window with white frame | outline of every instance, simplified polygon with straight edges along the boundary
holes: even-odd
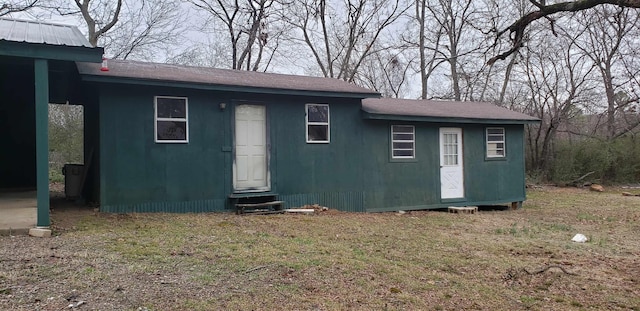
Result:
[[[330,131],[329,104],[306,104],[306,139],[307,143],[329,143],[330,139]]]
[[[160,143],[188,143],[188,101],[186,97],[155,96],[154,100],[155,120],[155,142]]]
[[[391,125],[391,149],[393,159],[411,159],[415,158],[415,127],[411,125]]]
[[[504,158],[506,153],[505,152],[505,128],[491,127],[486,129],[486,152],[487,158]]]

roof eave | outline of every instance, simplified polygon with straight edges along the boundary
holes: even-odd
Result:
[[[39,59],[44,59],[70,61],[77,61],[98,63],[102,61],[102,56],[104,52],[103,48],[98,47],[92,48],[93,47],[76,46],[54,45],[43,43],[15,42],[14,41],[0,40],[0,55],[5,56],[12,56]]]
[[[108,76],[101,76],[89,74],[81,74],[81,80],[89,82],[114,83],[123,84],[131,84],[153,86],[172,87],[205,90],[220,91],[265,94],[288,95],[311,96],[331,97],[346,98],[376,98],[381,96],[377,93],[320,91],[271,88],[257,87],[237,85],[228,85],[178,81],[146,79],[126,77]]]
[[[368,112],[362,109],[362,115],[363,119],[380,120],[406,121],[411,122],[449,123],[483,124],[502,124],[506,125],[539,123],[541,120],[523,119],[499,119],[477,118],[447,117],[422,116],[406,115],[384,114]]]

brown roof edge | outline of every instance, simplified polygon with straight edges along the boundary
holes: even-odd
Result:
[[[468,102],[433,100],[417,100],[384,98],[368,98],[363,100],[362,109],[366,112],[371,114],[400,116],[442,118],[472,119],[479,120],[508,120],[530,122],[536,122],[540,120],[534,117],[486,102]]]
[[[95,80],[114,81],[121,80],[125,83],[134,83],[134,81],[148,81],[165,82],[179,84],[193,84],[239,88],[246,88],[280,90],[302,92],[313,92],[356,95],[361,98],[381,96],[378,92],[338,79],[330,78],[270,73],[202,67],[194,67],[179,65],[141,62],[124,60],[108,60],[108,71],[101,71],[100,64],[78,62],[77,65],[80,75],[89,76]]]

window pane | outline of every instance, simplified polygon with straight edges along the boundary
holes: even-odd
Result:
[[[186,118],[186,103],[185,99],[175,98],[165,98],[157,97],[157,118]]]
[[[308,125],[308,141],[328,141],[328,125]]]
[[[413,149],[413,142],[394,142],[393,144],[393,148],[396,149]]]
[[[396,133],[413,133],[413,126],[404,126],[394,125],[392,129],[393,132]]]
[[[449,165],[457,165],[458,163],[457,159],[458,161],[457,155],[450,155],[449,158]]]
[[[457,134],[444,134],[443,137],[444,143],[447,144],[457,144]]]
[[[413,134],[394,134],[393,136],[393,140],[404,140],[413,141]]]
[[[391,125],[392,142],[391,146],[392,152],[392,158],[415,158],[415,131],[414,126],[408,125]]]
[[[309,105],[308,108],[307,114],[308,118],[308,122],[328,122],[329,107],[325,105]]]
[[[157,140],[186,140],[186,122],[182,121],[157,121]]]
[[[489,157],[501,157],[505,155],[504,150],[502,149],[494,149],[492,150],[488,150],[487,153]]]
[[[487,135],[486,136],[486,146],[487,157],[494,157],[492,158],[501,157],[505,157],[505,128],[487,128],[486,131]]]
[[[413,157],[413,150],[393,150],[393,157]]]

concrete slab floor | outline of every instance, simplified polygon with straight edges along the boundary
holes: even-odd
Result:
[[[28,234],[29,229],[36,227],[37,217],[37,208],[36,191],[17,191],[15,192],[0,192],[0,235],[7,235]]]

